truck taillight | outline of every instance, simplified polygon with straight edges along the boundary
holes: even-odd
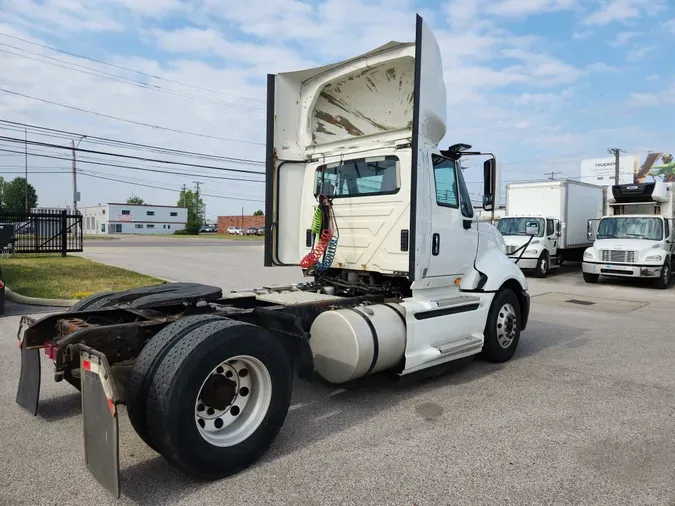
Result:
[[[57,344],[53,343],[47,342],[44,349],[45,350],[45,354],[50,360],[55,361],[56,361],[56,355],[59,348]]]

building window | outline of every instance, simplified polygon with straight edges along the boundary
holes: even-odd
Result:
[[[155,227],[155,225],[153,224],[147,224],[147,228],[150,229],[154,229]]]
[[[122,210],[121,213],[123,215],[130,215],[130,210]]]
[[[118,233],[122,233],[122,224],[115,224],[115,232]]]
[[[172,226],[168,225],[168,229],[172,228],[170,227]]]
[[[105,223],[101,225],[101,232],[104,233],[106,232],[106,227]]]
[[[164,223],[163,228],[166,229],[166,224],[165,225]]]
[[[170,212],[170,216],[173,217],[177,217],[178,215],[178,213],[176,212]]]
[[[137,229],[142,229],[144,228],[143,225],[144,224],[136,224],[135,227]]]
[[[153,211],[147,211],[146,214],[148,216],[154,216],[155,214],[155,212]]]
[[[102,211],[103,216],[104,215],[106,214],[106,210],[104,208]]]

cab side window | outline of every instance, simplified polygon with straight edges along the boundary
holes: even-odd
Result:
[[[665,226],[664,232],[665,232],[664,238],[665,240],[669,240],[670,238],[670,224],[668,219],[664,220]]]
[[[459,207],[457,188],[457,174],[456,163],[452,160],[436,155],[432,155],[432,161],[433,165],[436,195],[436,201],[439,206],[455,208]]]
[[[547,219],[546,222],[546,232],[547,236],[553,236],[555,233],[555,223],[552,219]]]

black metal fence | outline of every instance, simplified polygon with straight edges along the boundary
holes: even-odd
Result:
[[[60,253],[64,256],[69,252],[83,252],[82,214],[70,214],[65,210],[42,210],[37,213],[16,213],[0,212],[0,248],[15,253]]]

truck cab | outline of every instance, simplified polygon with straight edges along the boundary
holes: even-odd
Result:
[[[503,237],[506,245],[506,252],[509,258],[524,270],[532,270],[537,277],[545,277],[551,268],[555,268],[561,264],[558,254],[558,244],[560,237],[560,222],[557,218],[532,215],[528,216],[507,216],[499,220],[497,228]]]
[[[637,184],[619,185],[610,186],[606,203],[606,214],[598,223],[588,221],[588,234],[595,239],[593,245],[584,252],[583,267],[584,280],[589,283],[596,283],[601,275],[616,278],[653,278],[657,287],[664,289],[669,286],[672,271],[673,251],[672,221],[673,211],[673,189],[671,183],[659,182]]]

